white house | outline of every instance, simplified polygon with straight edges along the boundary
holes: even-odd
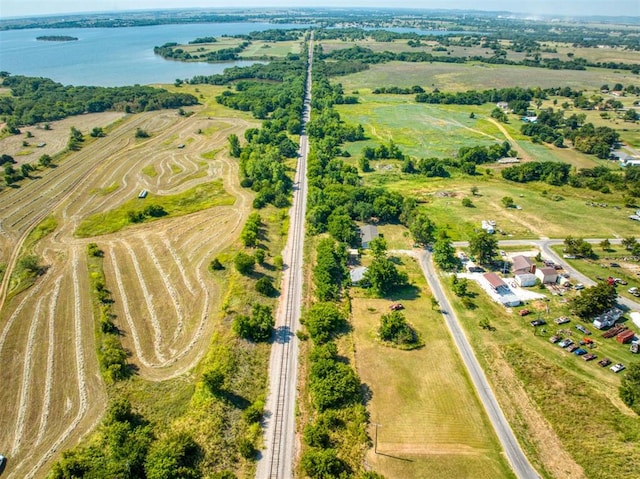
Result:
[[[554,268],[546,267],[541,268],[537,268],[535,272],[535,276],[540,279],[543,284],[557,283],[558,274]]]
[[[536,285],[537,278],[535,274],[529,273],[520,273],[515,275],[515,282],[521,287],[528,287]]]

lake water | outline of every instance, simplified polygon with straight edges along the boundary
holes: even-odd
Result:
[[[103,28],[36,29],[0,31],[0,71],[6,71],[14,75],[46,77],[66,85],[119,86],[139,84],[172,83],[177,79],[188,79],[194,76],[216,74],[231,66],[243,66],[255,63],[248,61],[228,62],[215,64],[168,61],[154,54],[153,48],[168,42],[186,43],[199,37],[243,34],[271,29],[303,28],[303,25],[258,23],[208,23],[204,24],[165,25],[141,27]],[[35,38],[44,35],[65,35],[77,37],[79,41],[59,42],[39,41]]]

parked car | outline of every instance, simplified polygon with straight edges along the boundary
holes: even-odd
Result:
[[[579,349],[579,346],[575,344],[572,344],[566,348],[569,352],[573,353],[574,352],[578,349]]]
[[[590,353],[583,356],[583,360],[588,361],[590,361],[598,357],[597,356],[597,355],[593,353]]]
[[[575,285],[575,289],[577,290],[581,290],[585,288],[585,286],[581,283],[579,283]]]
[[[623,285],[627,285],[628,283],[628,282],[620,278],[616,278],[614,279],[615,283]]]
[[[625,367],[622,363],[618,363],[610,367],[611,371],[612,371],[615,373],[617,373],[625,369]]]
[[[611,360],[608,358],[603,358],[602,360],[597,363],[602,367],[605,367],[611,364]]]
[[[535,326],[541,326],[546,324],[546,321],[542,319],[537,319],[530,322],[531,326],[537,327]]]
[[[561,316],[561,317],[555,319],[554,322],[557,324],[564,324],[568,322],[570,322],[569,318],[565,316]]]
[[[0,456],[0,473],[1,475],[6,466],[7,460],[5,456],[1,455]]]
[[[529,314],[530,314],[530,310],[526,309],[522,309],[519,311],[519,315],[521,316],[525,316]]]
[[[573,344],[573,342],[572,340],[567,338],[557,343],[558,346],[562,348],[565,348]]]
[[[562,337],[558,335],[553,335],[553,336],[549,338],[549,341],[554,344],[562,340]]]
[[[591,331],[590,331],[582,325],[580,324],[578,324],[574,327],[580,331],[587,335],[591,335],[592,334]]]
[[[620,265],[618,263],[612,262],[610,263],[610,267],[620,267]]]
[[[395,303],[391,305],[390,306],[390,310],[394,311],[403,310],[404,308],[404,306],[400,303]]]
[[[582,348],[579,348],[572,352],[577,356],[581,356],[586,354],[587,352],[588,351]]]

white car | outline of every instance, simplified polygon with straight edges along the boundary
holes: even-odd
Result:
[[[577,290],[581,290],[585,288],[583,284],[581,283],[579,283],[575,285],[575,289]]]
[[[625,369],[625,367],[622,363],[618,363],[610,367],[610,370],[614,372],[615,373],[617,373]]]

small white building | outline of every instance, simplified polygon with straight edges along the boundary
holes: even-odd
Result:
[[[556,283],[558,275],[554,268],[546,267],[541,268],[537,268],[535,272],[535,276],[540,279],[543,284],[547,284]]]
[[[515,281],[518,286],[523,287],[528,287],[536,285],[537,278],[535,274],[531,273],[520,273],[515,275]]]

